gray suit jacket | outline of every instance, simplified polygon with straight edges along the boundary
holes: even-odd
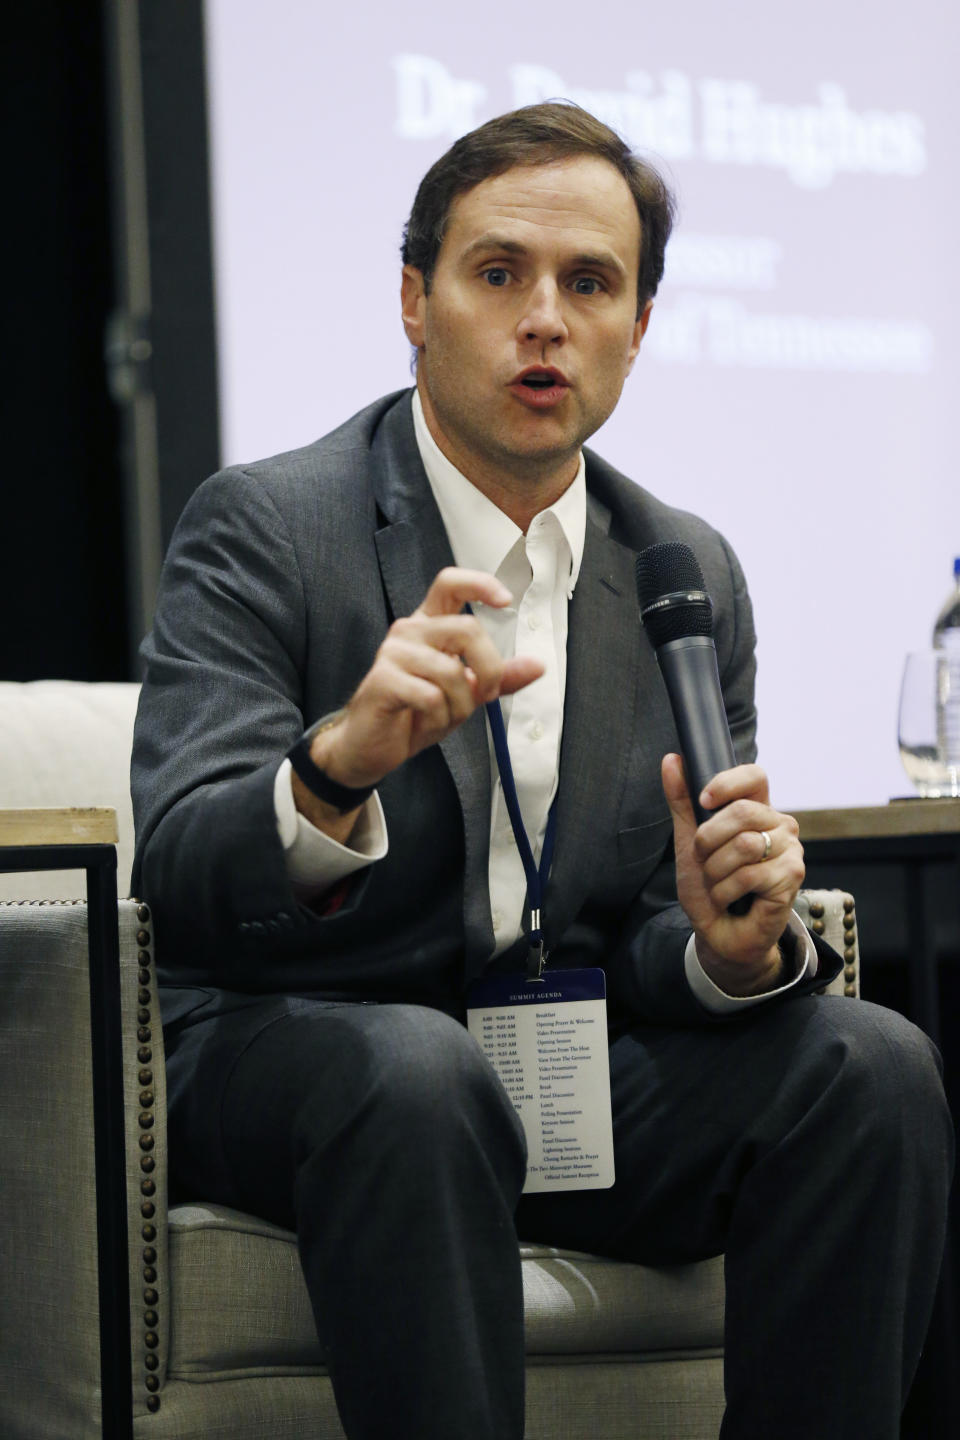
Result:
[[[153,906],[168,1019],[235,1006],[264,993],[409,1000],[460,1010],[464,979],[482,969],[493,947],[487,876],[490,782],[484,712],[385,779],[379,788],[390,836],[389,856],[354,879],[342,908],[328,916],[297,903],[289,885],[271,797],[278,761],[310,722],[342,705],[365,673],[392,619],[415,610],[436,573],[453,558],[415,443],[409,391],[385,397],[309,448],[212,476],[187,505],[165,564],[153,632],[144,643],[146,671],[134,743],[132,786],[138,836],[133,885]],[[556,964],[604,963],[613,1010],[666,1022],[713,1023],[687,990],[681,959],[690,927],[672,899],[671,826],[658,775],[661,755],[678,744],[654,654],[638,623],[633,561],[638,550],[655,541],[680,538],[698,554],[714,604],[718,662],[735,749],[742,760],[754,757],[754,635],[750,604],[739,565],[723,538],[699,519],[666,506],[587,452],[588,521],[583,563],[569,615],[568,666],[554,861],[544,904],[545,934]]]

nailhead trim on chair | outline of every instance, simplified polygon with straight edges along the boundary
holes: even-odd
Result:
[[[842,901],[843,915],[842,924],[844,932],[844,996],[856,998],[856,924],[855,903],[852,895],[844,894]],[[822,903],[816,902],[810,905],[811,928],[815,933],[822,936],[825,930],[823,917],[825,912]]]
[[[140,1186],[141,1239],[144,1243],[141,1252],[141,1269],[143,1309],[144,1385],[147,1392],[146,1407],[149,1412],[158,1412],[160,1405],[157,1349],[159,1345],[159,1294],[156,1288],[157,1274],[155,1182],[152,1177],[155,1170],[153,1125],[155,1101],[150,997],[151,934],[146,927],[151,918],[148,905],[139,904],[136,916],[142,927],[137,933],[138,959],[137,1057],[140,1067],[137,1078],[140,1086],[138,1123],[141,1133],[139,1138],[141,1179]]]
[[[852,997],[855,993],[854,981],[856,976],[855,963],[857,954],[855,944],[857,938],[855,908],[853,898],[849,895],[845,895],[843,902],[844,917],[842,922],[844,931],[845,946],[843,956],[845,962],[844,975],[845,981],[844,994]]]

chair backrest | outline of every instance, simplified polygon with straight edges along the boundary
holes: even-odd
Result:
[[[0,809],[14,809],[41,806],[110,806],[117,811],[119,834],[118,861],[118,894],[129,895],[133,847],[133,825],[129,780],[133,727],[140,686],[135,683],[90,683],[52,680],[22,683],[0,681]],[[84,896],[85,882],[82,871],[0,875],[0,899],[70,899]]]

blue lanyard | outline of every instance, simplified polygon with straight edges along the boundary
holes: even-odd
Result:
[[[496,758],[509,817],[527,881],[527,899],[530,909],[529,948],[527,966],[527,981],[541,981],[547,956],[542,933],[541,904],[552,860],[556,826],[556,798],[550,808],[539,868],[535,862],[521,813],[509,752],[500,701],[496,699],[485,706],[493,737]]]

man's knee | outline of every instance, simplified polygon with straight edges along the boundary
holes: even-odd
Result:
[[[936,1048],[923,1031],[899,1013],[868,1001],[843,999],[835,997],[822,997],[817,1003],[826,1022],[829,1033],[842,1047],[846,1068],[875,1087],[892,1088],[898,1092],[930,1096],[938,1095],[941,1090],[941,1061]]]
[[[525,1139],[518,1115],[488,1061],[464,1027],[442,1012],[417,1005],[385,1005],[349,1007],[326,1020],[344,1032],[337,1038],[343,1052],[331,1089],[331,1073],[326,1067],[322,1083],[305,1096],[300,1118],[307,1144],[325,1146],[333,1140],[362,1147],[374,1144],[386,1164],[392,1155],[400,1165],[431,1167],[441,1156],[454,1157],[461,1152],[485,1155],[496,1171],[522,1187],[526,1161]]]
[[[860,1126],[894,1139],[905,1135],[928,1141],[931,1150],[952,1158],[952,1128],[942,1083],[942,1065],[938,1051],[923,1031],[897,1012],[867,1002],[824,996],[818,1003],[823,1019],[823,1046],[830,1056],[840,1094]]]

